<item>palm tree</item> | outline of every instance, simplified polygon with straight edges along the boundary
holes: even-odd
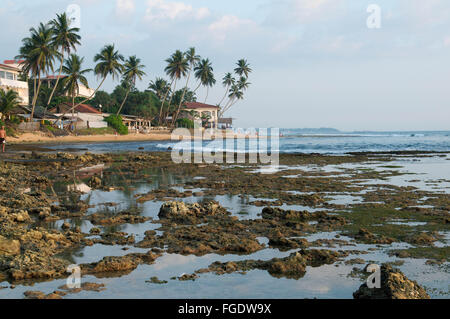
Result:
[[[150,81],[148,89],[150,90],[161,100],[165,91],[166,93],[167,91],[169,88],[170,90],[168,82],[162,78],[157,77],[155,80],[156,81]]]
[[[247,78],[249,77],[249,73],[253,72],[252,71],[249,64],[248,65],[247,60],[243,59],[240,59],[237,63],[237,65],[238,67],[234,69],[235,73],[239,75],[240,76],[244,76]]]
[[[31,72],[31,74],[34,78],[34,95],[32,101],[32,109],[30,117],[30,121],[33,119],[35,107],[41,84],[41,74],[48,74],[51,70],[53,73],[53,65],[54,59],[60,55],[58,51],[55,49],[53,41],[53,29],[47,24],[40,23],[38,29],[32,28],[30,30],[31,36],[22,40],[23,45],[20,50],[20,54],[16,58],[25,60],[21,64],[23,68],[26,72]],[[36,79],[37,81],[37,88],[36,85]]]
[[[196,77],[200,82],[198,86],[194,91],[195,93],[197,89],[198,89],[200,85],[206,86],[207,90],[207,93],[205,99],[205,104],[209,93],[209,87],[212,87],[216,82],[216,81],[214,77],[213,70],[211,63],[208,59],[203,59],[195,68],[195,75]]]
[[[71,111],[80,105],[91,99],[97,92],[103,84],[109,74],[114,80],[122,74],[123,70],[123,66],[121,63],[124,59],[122,55],[117,51],[115,49],[114,44],[104,46],[100,52],[94,58],[94,62],[98,62],[94,69],[94,72],[97,76],[103,78],[99,85],[94,91],[91,96],[83,100],[83,101],[72,106],[72,108],[66,112],[56,119],[55,123],[61,119],[66,113]]]
[[[200,61],[200,56],[196,54],[196,51],[194,47],[190,47],[185,53],[185,56],[187,61],[189,65],[189,70],[187,78],[185,87],[183,91],[175,117],[173,119],[172,124],[174,124],[175,123],[177,119],[187,90],[191,74],[194,69],[199,61]]]
[[[252,70],[249,65],[245,59],[242,59],[237,62],[237,68],[234,69],[235,73],[241,77],[238,82],[231,85],[231,88],[229,92],[229,99],[227,103],[223,109],[221,109],[219,116],[223,116],[224,112],[230,109],[238,100],[243,99],[244,91],[247,90],[250,84],[248,81],[248,77]]]
[[[243,99],[244,94],[243,93],[242,89],[239,84],[233,84],[230,90],[229,99],[229,100],[225,106],[221,111],[219,115],[219,117],[222,117],[225,112],[231,108],[238,100]]]
[[[238,82],[237,85],[241,90],[246,91],[251,83],[248,82],[248,78],[244,77],[241,77]]]
[[[141,64],[141,60],[135,56],[130,56],[128,60],[124,63],[124,70],[123,74],[124,80],[129,83],[126,95],[121,105],[118,110],[116,115],[118,116],[123,107],[131,89],[135,87],[136,81],[137,79],[142,80],[142,77],[147,74],[142,70],[146,67]]]
[[[234,84],[235,84],[235,80],[236,81],[232,74],[233,73],[227,72],[229,73],[226,73],[223,79],[223,81],[222,83],[225,88],[226,86],[226,91],[223,98],[222,99],[218,105],[220,106],[223,102],[227,96],[229,92],[230,87]]]
[[[62,70],[66,76],[63,81],[63,85],[65,89],[72,98],[72,106],[75,105],[75,98],[79,92],[79,83],[83,84],[85,87],[89,88],[88,82],[85,76],[85,74],[92,71],[92,69],[82,69],[82,64],[84,59],[75,54],[71,54],[68,59],[63,66]],[[74,108],[72,108],[72,121],[74,117]]]
[[[185,77],[187,73],[188,67],[189,69],[189,64],[184,53],[179,50],[177,50],[171,57],[166,60],[168,64],[165,69],[166,74],[172,79],[173,86],[174,86],[172,91],[176,93],[176,86],[177,82],[181,77]],[[169,107],[173,97],[173,93],[170,98],[168,103]],[[164,103],[167,96],[168,91],[165,97],[162,102],[162,108],[164,105]]]
[[[70,20],[65,13],[57,14],[56,19],[52,20],[50,23],[53,29],[53,45],[60,50],[60,65],[59,74],[57,78],[56,83],[54,87],[48,100],[47,105],[50,105],[52,99],[59,82],[62,72],[64,61],[64,54],[66,53],[69,55],[72,50],[76,51],[76,45],[80,45],[80,41],[81,37],[77,33],[81,30],[78,28],[70,28]]]
[[[1,88],[0,89],[0,113],[2,113],[2,119],[3,119],[8,115],[9,115],[10,111],[16,107],[20,104],[20,99],[19,95],[16,91],[12,90],[7,91]]]

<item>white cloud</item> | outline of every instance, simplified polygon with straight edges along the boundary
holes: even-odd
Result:
[[[235,32],[244,32],[248,33],[249,31],[258,29],[256,23],[251,20],[247,19],[241,19],[236,16],[232,15],[224,15],[217,20],[212,23],[207,27],[210,32],[214,37],[214,39],[221,42],[225,41],[227,37],[231,34],[235,34]]]
[[[292,6],[292,12],[296,19],[297,19],[301,22],[305,22],[318,19],[326,18],[326,14],[333,10],[336,10],[337,6],[340,4],[341,0],[293,0],[291,4]]]
[[[116,6],[115,10],[116,12],[116,16],[120,18],[130,17],[135,11],[135,5],[134,0],[116,0]]]
[[[146,12],[145,19],[150,22],[162,22],[166,20],[174,20],[182,18],[189,18],[199,20],[204,18],[210,15],[209,9],[205,7],[198,8],[194,8],[190,5],[183,2],[171,2],[164,0],[148,0]]]

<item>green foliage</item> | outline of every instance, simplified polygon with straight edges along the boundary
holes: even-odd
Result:
[[[17,124],[16,125],[21,123],[22,122],[20,118],[14,115],[13,114],[10,118],[9,122],[13,124]]]
[[[115,132],[115,130],[111,127],[108,127],[104,128],[97,128],[81,129],[77,130],[77,134],[80,135],[88,135],[92,136],[93,135],[97,135],[114,134]]]
[[[194,121],[186,118],[182,118],[177,120],[177,127],[187,128],[189,129],[193,129],[194,127]]]
[[[9,112],[19,105],[20,102],[18,93],[16,91],[10,90],[6,91],[2,89],[0,89],[0,112],[5,116],[9,114]]]
[[[116,130],[118,134],[123,135],[127,135],[128,133],[128,127],[124,124],[121,116],[113,115],[111,115],[104,119],[108,123],[108,125]]]

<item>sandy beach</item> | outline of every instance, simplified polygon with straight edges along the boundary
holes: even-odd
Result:
[[[165,141],[172,140],[172,134],[168,131],[156,131],[148,134],[133,133],[126,135],[117,135],[112,134],[96,135],[81,135],[77,136],[73,135],[58,137],[50,136],[42,132],[24,133],[16,137],[8,137],[6,141],[10,144],[48,144],[81,143],[113,142],[152,141]],[[257,136],[241,134],[235,134],[229,131],[228,132],[222,131],[221,133],[224,138],[255,138]],[[189,139],[189,136],[185,135],[180,135],[177,139]],[[205,138],[209,140],[209,137]]]

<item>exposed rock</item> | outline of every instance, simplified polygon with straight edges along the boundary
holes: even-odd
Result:
[[[149,220],[149,217],[141,216],[134,214],[126,212],[121,212],[113,216],[103,213],[98,213],[90,215],[89,219],[93,225],[111,225],[126,224],[124,223],[130,224],[134,224],[143,223]]]
[[[377,244],[390,244],[395,241],[394,239],[381,235],[382,236],[378,236],[372,233],[368,230],[364,228],[360,228],[358,233],[353,237],[358,240],[366,243]]]
[[[98,177],[96,176],[92,176],[88,182],[88,186],[94,189],[99,188],[101,188],[102,184],[102,180]]]
[[[414,235],[409,238],[409,242],[410,242],[416,245],[430,245],[434,242],[438,240],[432,233],[428,233],[422,232],[420,234]]]
[[[17,240],[11,240],[4,237],[0,235],[0,256],[9,256],[16,255],[20,253],[20,242]]]
[[[152,264],[159,255],[155,254],[151,252],[145,254],[141,254],[137,253],[119,257],[104,257],[101,261],[93,263],[80,265],[83,274],[106,274],[115,272],[124,273],[128,273],[136,269],[139,264]]]
[[[51,293],[46,295],[46,294],[40,291],[28,291],[24,292],[26,299],[61,299],[61,295],[56,293]]]
[[[400,270],[392,268],[390,265],[384,264],[381,267],[381,288],[375,288],[371,289],[367,287],[367,283],[362,284],[358,290],[352,294],[355,299],[430,299],[430,297],[425,290],[415,281],[409,280]]]
[[[201,204],[197,203],[191,204],[187,204],[180,202],[171,201],[163,204],[160,209],[158,216],[161,219],[169,219],[172,221],[194,223],[198,223],[202,221],[206,217],[220,215],[230,215],[230,213],[218,203],[214,201],[209,202]]]
[[[326,264],[331,264],[338,260],[339,257],[346,255],[345,253],[326,250],[315,250],[317,249],[305,250],[303,249],[284,258],[274,258],[268,261],[256,260],[247,260],[223,263],[219,262],[216,262],[210,265],[208,269],[199,269],[196,273],[214,272],[220,275],[220,274],[236,272],[245,272],[254,269],[266,270],[273,276],[279,278],[284,277],[294,279],[298,279],[304,276],[307,266],[317,267]]]

